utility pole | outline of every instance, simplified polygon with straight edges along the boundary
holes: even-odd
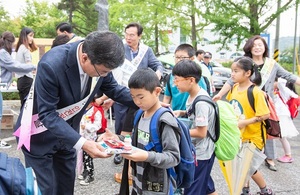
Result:
[[[99,12],[98,15],[98,30],[104,31],[105,30],[109,30],[108,13],[108,1],[106,0],[98,0],[98,1],[95,6],[96,10]]]
[[[274,52],[274,57],[273,55],[274,60],[278,62],[279,60],[279,52],[280,54],[279,47],[279,42],[280,26],[280,14],[279,14],[276,20],[276,33],[275,37]],[[277,10],[279,10],[281,6],[281,0],[278,0],[277,6]]]
[[[295,74],[296,70],[296,57],[297,53],[295,52],[297,52],[296,48],[296,44],[297,30],[297,24],[298,8],[298,3],[296,3],[296,7],[295,22],[295,26],[294,41],[294,46],[293,61],[293,74]]]

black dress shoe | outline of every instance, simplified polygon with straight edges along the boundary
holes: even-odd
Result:
[[[116,154],[114,157],[114,162],[116,165],[122,163],[123,158],[120,154]]]
[[[265,160],[265,164],[268,168],[269,169],[273,171],[277,171],[277,167],[276,169],[275,165],[271,165],[267,160],[266,158]]]

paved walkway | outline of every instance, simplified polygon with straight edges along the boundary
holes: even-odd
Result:
[[[278,172],[269,171],[263,164],[260,168],[269,187],[273,189],[277,195],[298,195],[300,191],[300,136],[296,137],[297,138],[290,139],[290,144],[291,144],[294,162],[290,164],[285,164],[277,162]],[[122,165],[115,165],[113,162],[113,157],[108,159],[94,159],[95,169],[95,181],[88,186],[80,186],[78,181],[76,181],[75,188],[75,195],[79,195],[83,194],[90,195],[112,195],[118,193],[119,184],[114,181],[113,177],[114,173],[122,170]],[[212,176],[215,182],[216,188],[220,195],[229,195],[228,188],[220,169],[218,162],[216,161],[212,172]],[[2,130],[1,138],[8,138],[10,144],[12,144],[12,148],[8,149],[0,149],[0,152],[6,152],[9,156],[18,157],[24,162],[24,158],[22,152],[16,149],[17,146],[14,138],[10,139],[12,134],[12,130]],[[12,106],[14,110],[18,113],[18,102],[5,102],[4,106]],[[283,156],[283,150],[279,141],[276,141],[277,150],[278,156]],[[259,189],[252,180],[250,184],[251,188],[251,191],[254,195]],[[294,121],[297,128],[300,132],[300,115]]]

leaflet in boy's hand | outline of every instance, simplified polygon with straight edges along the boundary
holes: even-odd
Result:
[[[129,154],[132,153],[132,147],[125,146],[123,141],[118,140],[104,140],[106,141],[102,141],[98,143],[104,148],[106,153],[111,154],[120,154],[125,153]]]

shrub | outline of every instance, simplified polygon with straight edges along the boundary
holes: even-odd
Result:
[[[6,93],[2,93],[3,99],[4,100],[19,100],[20,99],[19,96],[18,92],[4,92]]]

